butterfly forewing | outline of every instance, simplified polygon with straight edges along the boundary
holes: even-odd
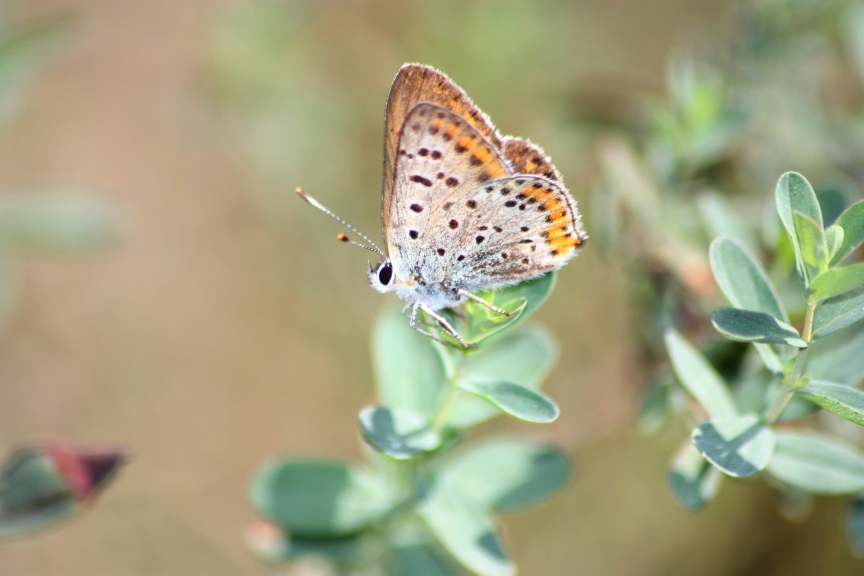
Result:
[[[398,151],[398,143],[401,129],[408,115],[419,102],[428,102],[452,111],[473,127],[496,148],[500,147],[501,141],[490,119],[477,108],[466,94],[444,74],[430,67],[417,64],[406,64],[399,71],[390,89],[385,114],[385,133],[383,187],[383,223],[385,230],[389,221],[394,185],[395,167]]]
[[[585,239],[572,199],[559,183],[540,177],[518,174],[507,178],[490,181],[478,187],[449,207],[445,204],[446,215],[433,214],[430,221],[435,224],[427,227],[426,249],[433,261],[425,265],[430,268],[442,267],[444,276],[457,287],[470,291],[526,279],[562,265],[572,256]],[[437,249],[444,246],[451,247],[444,254]]]
[[[429,228],[438,224],[448,210],[464,199],[477,187],[487,182],[509,176],[511,172],[506,162],[498,153],[493,144],[459,115],[433,104],[422,103],[415,106],[405,119],[398,142],[394,175],[395,194],[391,204],[389,221],[385,221],[385,237],[397,277],[406,278],[410,268],[429,262],[431,267],[423,277],[430,283],[444,280],[439,258],[454,250],[452,245],[437,246],[438,238],[430,237]],[[455,236],[449,235],[442,238],[452,241]]]

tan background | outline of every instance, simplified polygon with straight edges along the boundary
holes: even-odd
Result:
[[[241,533],[251,516],[244,499],[245,482],[259,461],[279,452],[359,457],[356,412],[373,398],[368,346],[371,321],[386,299],[367,288],[365,255],[332,241],[339,227],[293,198],[293,186],[302,185],[377,239],[383,107],[391,78],[404,61],[425,61],[447,71],[503,129],[541,142],[585,209],[590,140],[572,126],[567,99],[571,90],[623,74],[661,96],[665,56],[673,44],[717,27],[723,9],[712,1],[464,2],[286,2],[285,21],[273,21],[274,37],[251,35],[272,45],[275,62],[257,61],[257,45],[242,34],[251,3],[207,0],[29,0],[9,4],[15,21],[69,11],[78,15],[76,28],[61,57],[36,80],[21,112],[0,141],[0,189],[9,191],[59,185],[90,190],[114,204],[121,219],[124,241],[111,254],[78,262],[21,261],[21,299],[0,346],[0,447],[45,434],[83,443],[127,445],[136,457],[92,513],[60,530],[0,549],[0,575],[256,575],[263,570],[244,550]],[[846,574],[862,569],[850,558],[840,532],[840,503],[825,500],[807,525],[795,526],[778,517],[767,490],[727,483],[715,505],[696,516],[677,508],[665,488],[665,464],[684,431],[676,428],[657,440],[637,436],[631,418],[642,380],[628,325],[625,273],[590,247],[560,274],[560,285],[536,320],[548,324],[561,341],[562,357],[546,388],[562,407],[563,417],[549,428],[498,422],[493,427],[547,436],[573,453],[578,463],[577,481],[556,501],[506,520],[509,541],[522,575]]]

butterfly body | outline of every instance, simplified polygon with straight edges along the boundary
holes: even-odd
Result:
[[[393,292],[408,303],[413,327],[418,309],[424,311],[464,345],[468,346],[437,311],[473,299],[488,305],[473,293],[529,280],[565,264],[586,239],[574,201],[563,185],[560,175],[539,147],[524,139],[500,136],[492,123],[446,75],[428,66],[410,64],[402,66],[391,87],[386,109],[385,128],[382,222],[387,254],[369,273],[371,285],[379,292]]]

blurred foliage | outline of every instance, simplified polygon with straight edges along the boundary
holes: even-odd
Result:
[[[0,465],[0,539],[24,536],[62,523],[84,512],[112,479],[125,457],[120,450],[97,450],[73,446],[57,440],[47,440],[39,443],[18,445]],[[0,332],[5,328],[16,300],[18,283],[13,260],[19,257],[36,256],[53,258],[99,254],[115,245],[118,235],[116,219],[111,209],[101,200],[81,194],[38,193],[10,193],[4,190],[0,199]],[[19,109],[31,81],[46,65],[58,56],[60,46],[69,34],[72,20],[69,16],[54,17],[15,27],[4,27],[0,5],[0,137],[4,126]]]
[[[819,422],[818,406],[860,425],[863,394],[853,387],[864,382],[864,367],[849,349],[861,349],[861,328],[851,325],[862,317],[863,264],[859,263],[864,221],[861,199],[864,159],[864,76],[860,65],[864,34],[864,3],[843,1],[813,3],[778,0],[734,3],[729,27],[735,32],[693,49],[683,49],[668,62],[667,99],[641,107],[641,116],[613,118],[616,130],[600,139],[595,205],[600,244],[634,270],[645,364],[655,373],[653,389],[646,394],[641,413],[642,430],[657,431],[670,411],[678,413],[693,431],[670,463],[669,485],[681,506],[694,511],[714,499],[723,475],[740,478],[761,474],[779,489],[783,509],[804,511],[809,494],[853,494],[862,490],[864,453],[823,435],[774,427],[775,423],[803,419]],[[807,172],[814,186],[795,173],[784,174],[776,188],[776,208],[783,226],[773,217],[769,181],[792,167]],[[665,360],[667,350],[678,381],[695,402],[690,402],[670,380]],[[820,371],[831,365],[836,375],[842,365],[842,378],[834,380]],[[852,506],[848,527],[858,526],[859,507]],[[847,440],[861,440],[859,431],[841,428]],[[815,340],[846,328],[826,344]],[[720,292],[733,307],[714,310],[723,305]],[[823,422],[816,429],[832,429]]]
[[[57,440],[47,440],[36,444],[20,446],[12,452],[0,466],[0,540],[27,535],[59,524],[78,516],[94,503],[98,496],[112,480],[127,457],[122,450],[73,446]]]
[[[499,438],[456,450],[468,428],[502,413],[527,422],[549,423],[559,416],[556,404],[537,389],[556,358],[556,345],[543,330],[517,326],[546,299],[554,284],[554,272],[540,278],[480,296],[513,314],[508,318],[472,301],[462,317],[447,313],[449,322],[471,343],[467,350],[434,322],[423,321],[435,334],[419,335],[396,308],[388,309],[375,328],[374,344],[379,404],[360,412],[360,428],[369,448],[366,466],[336,461],[292,458],[265,463],[251,481],[249,497],[255,511],[266,519],[266,524],[255,523],[246,534],[250,548],[262,559],[270,563],[298,562],[310,555],[324,558],[341,573],[431,576],[461,573],[456,564],[483,576],[508,576],[516,572],[493,514],[523,509],[543,500],[560,489],[570,477],[570,466],[564,452],[542,442],[521,438]]]

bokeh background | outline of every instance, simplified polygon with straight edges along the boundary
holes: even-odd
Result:
[[[308,454],[360,458],[356,413],[374,397],[368,340],[373,319],[390,300],[368,289],[365,254],[334,241],[338,226],[294,197],[293,188],[300,185],[376,239],[379,233],[383,111],[389,85],[400,65],[413,60],[437,66],[459,83],[502,131],[538,141],[549,152],[583,210],[590,214],[597,128],[584,120],[584,97],[606,111],[623,95],[661,100],[668,55],[707,36],[737,33],[726,17],[731,2],[667,0],[414,1],[10,0],[0,3],[0,23],[5,28],[62,16],[61,36],[0,130],[0,189],[4,195],[50,190],[61,196],[85,193],[113,209],[121,238],[112,249],[84,257],[24,257],[15,262],[16,296],[0,341],[0,448],[45,435],[86,444],[119,444],[132,448],[134,459],[90,514],[61,529],[0,548],[1,575],[232,575],[264,572],[243,546],[242,533],[252,516],[245,501],[245,482],[258,463],[274,454]],[[545,428],[497,421],[478,431],[517,430],[545,437],[566,448],[577,462],[577,476],[566,492],[538,509],[505,518],[506,535],[522,575],[821,575],[862,573],[843,538],[841,502],[820,499],[812,516],[798,525],[781,517],[767,488],[728,482],[714,504],[696,516],[677,507],[666,489],[666,463],[686,430],[677,426],[652,439],[639,435],[633,416],[646,381],[625,265],[590,244],[560,275],[557,291],[532,321],[546,323],[561,342],[561,359],[545,388],[563,409],[559,421]]]

